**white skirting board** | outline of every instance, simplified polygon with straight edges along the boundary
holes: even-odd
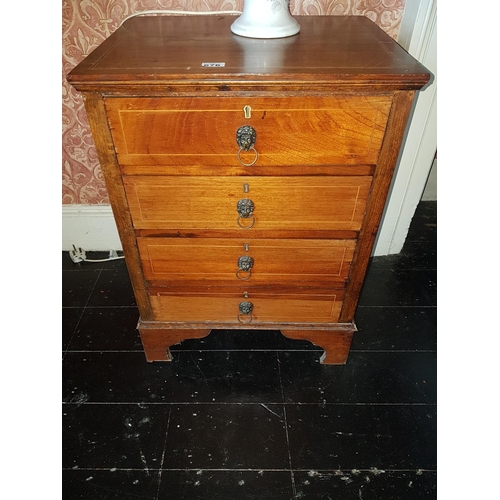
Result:
[[[68,251],[72,249],[74,245],[81,248],[86,251],[93,251],[122,250],[122,246],[118,234],[112,211],[110,205],[62,205],[62,251]]]

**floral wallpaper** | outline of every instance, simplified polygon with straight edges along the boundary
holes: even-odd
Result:
[[[62,7],[63,104],[62,109],[63,120],[62,151],[62,204],[109,204],[107,192],[89,127],[81,95],[66,82],[66,74],[81,61],[112,33],[117,29],[123,19],[135,13],[148,10],[210,11],[221,10],[242,10],[244,0],[63,0]],[[290,0],[290,12],[295,15],[364,15],[373,20],[391,36],[396,40],[404,10],[405,0]]]

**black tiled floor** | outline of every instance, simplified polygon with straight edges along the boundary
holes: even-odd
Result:
[[[372,259],[356,316],[358,328],[346,366],[320,366],[321,349],[305,341],[291,341],[275,331],[215,331],[203,339],[186,341],[172,348],[174,359],[171,363],[146,363],[136,328],[138,316],[124,261],[74,264],[63,252],[62,270],[63,278],[63,499],[108,499],[195,500],[214,499],[302,500],[331,499],[431,499],[437,497],[436,448],[436,247],[437,215],[434,201],[419,204],[403,251],[397,255]]]

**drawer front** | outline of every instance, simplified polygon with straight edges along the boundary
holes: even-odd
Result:
[[[198,322],[249,323],[253,324],[272,323],[293,323],[297,322],[316,323],[334,323],[338,321],[342,304],[341,299],[342,292],[320,295],[283,295],[264,293],[252,293],[247,299],[240,294],[176,295],[158,292],[150,296],[152,306],[156,321],[187,322]],[[251,312],[247,304],[251,304]]]
[[[145,276],[150,282],[163,281],[169,282],[186,281],[223,281],[236,284],[241,282],[256,283],[322,283],[337,287],[344,286],[347,279],[355,247],[355,240],[303,240],[247,239],[179,238],[138,238],[138,244]]]
[[[125,176],[124,183],[135,229],[219,229],[226,230],[239,229],[251,234],[251,228],[267,230],[359,230],[363,217],[372,177],[259,177],[243,178],[231,177]]]
[[[170,165],[174,166],[213,165],[239,165],[236,132],[241,126],[250,125],[256,132],[255,148],[258,153],[257,166],[281,165],[356,164],[375,164],[384,134],[391,102],[391,96],[338,96],[327,98],[111,98],[106,99],[106,108],[119,162],[123,165]],[[242,154],[243,163],[250,163],[256,157],[252,152]],[[244,111],[245,105],[251,108],[247,113],[247,118]]]

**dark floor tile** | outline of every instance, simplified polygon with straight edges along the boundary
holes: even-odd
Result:
[[[83,270],[78,272],[74,271],[62,271],[62,307],[81,307],[86,305],[98,278],[100,271],[98,270]]]
[[[75,332],[77,326],[84,310],[83,308],[62,308],[62,348],[64,352],[69,346]]]
[[[290,450],[293,469],[379,469],[436,469],[436,407],[424,405],[285,405],[289,432]]]
[[[229,471],[200,470],[190,470],[162,471],[158,500],[174,499],[179,500],[209,500],[218,499],[223,500],[228,499],[251,500],[294,500],[292,488],[291,475],[290,471],[270,471],[266,470],[254,471],[245,470]]]
[[[283,405],[239,404],[195,404],[173,405],[170,421],[166,447],[169,452],[165,454],[163,469],[275,469],[288,470],[289,464]]]
[[[356,310],[355,320],[358,331],[354,335],[351,350],[369,349],[380,350],[435,350],[437,346],[437,307],[431,307],[418,308],[414,307],[361,307]]]
[[[62,446],[63,468],[68,469],[74,468],[137,469],[149,473],[153,470],[160,469],[170,408],[168,405],[126,404],[63,404],[62,433]]]
[[[281,334],[278,340],[279,351],[287,350],[298,351],[316,351],[319,357],[323,354],[324,350],[320,347],[311,343],[310,341],[304,340],[297,340],[288,338]]]
[[[369,269],[361,293],[359,303],[360,306],[436,306],[437,302],[437,295],[436,270],[412,270],[394,271],[390,269],[385,270],[377,269]]]
[[[409,231],[406,239],[405,244],[411,241],[424,240],[431,243],[435,243],[437,240],[437,202],[429,201],[420,202],[416,209],[416,210],[411,222]]]
[[[355,469],[351,470],[318,471],[314,470],[306,471],[294,471],[294,475],[298,500],[330,500],[334,499],[347,500],[429,500],[437,499],[437,479],[436,472],[419,470],[409,471],[395,471],[374,469],[362,470]]]
[[[406,241],[401,253],[403,255],[402,264],[411,269],[425,268],[430,269],[437,269],[437,241],[417,240]]]
[[[93,350],[97,351],[112,350],[142,350],[142,345],[139,334],[136,328],[139,316],[137,308],[133,307],[107,307],[103,308],[86,308],[83,313],[77,328],[69,346],[69,350]]]
[[[400,253],[386,256],[381,256],[373,257],[370,262],[370,270],[381,269],[406,270],[433,269],[437,269],[437,244],[431,243],[425,240],[420,241],[414,241],[406,242]]]
[[[90,297],[88,302],[88,306],[134,306],[136,303],[128,273],[125,266],[121,269],[113,270],[105,269],[101,270],[93,292]]]
[[[159,471],[125,470],[63,470],[62,477],[62,499],[67,500],[75,500],[79,499],[86,500],[157,500]]]
[[[270,330],[213,330],[208,336],[201,339],[187,339],[176,345],[171,348],[172,351],[188,350],[221,350],[225,351],[232,350],[276,350],[279,348],[278,343],[282,337],[281,332]]]
[[[172,362],[160,362],[148,363],[142,351],[132,352],[84,352],[68,351],[63,363],[63,401],[68,402],[88,401],[93,402],[246,402],[282,403],[282,396],[276,352],[183,352],[177,353]]]
[[[64,358],[62,371],[63,379],[63,402],[129,402],[134,403],[171,401],[171,396],[174,378],[171,363],[166,362],[148,363],[143,352],[68,352]]]
[[[279,353],[280,365],[285,402],[290,403],[335,403],[339,402],[358,403],[420,403],[435,404],[437,396],[436,352],[350,352],[347,364],[338,366],[321,365],[314,353],[288,351]]]
[[[172,383],[173,391],[171,397],[174,402],[236,402],[281,403],[283,400],[276,352],[244,351],[212,351],[196,352],[177,352],[172,363],[172,368],[174,376]]]

